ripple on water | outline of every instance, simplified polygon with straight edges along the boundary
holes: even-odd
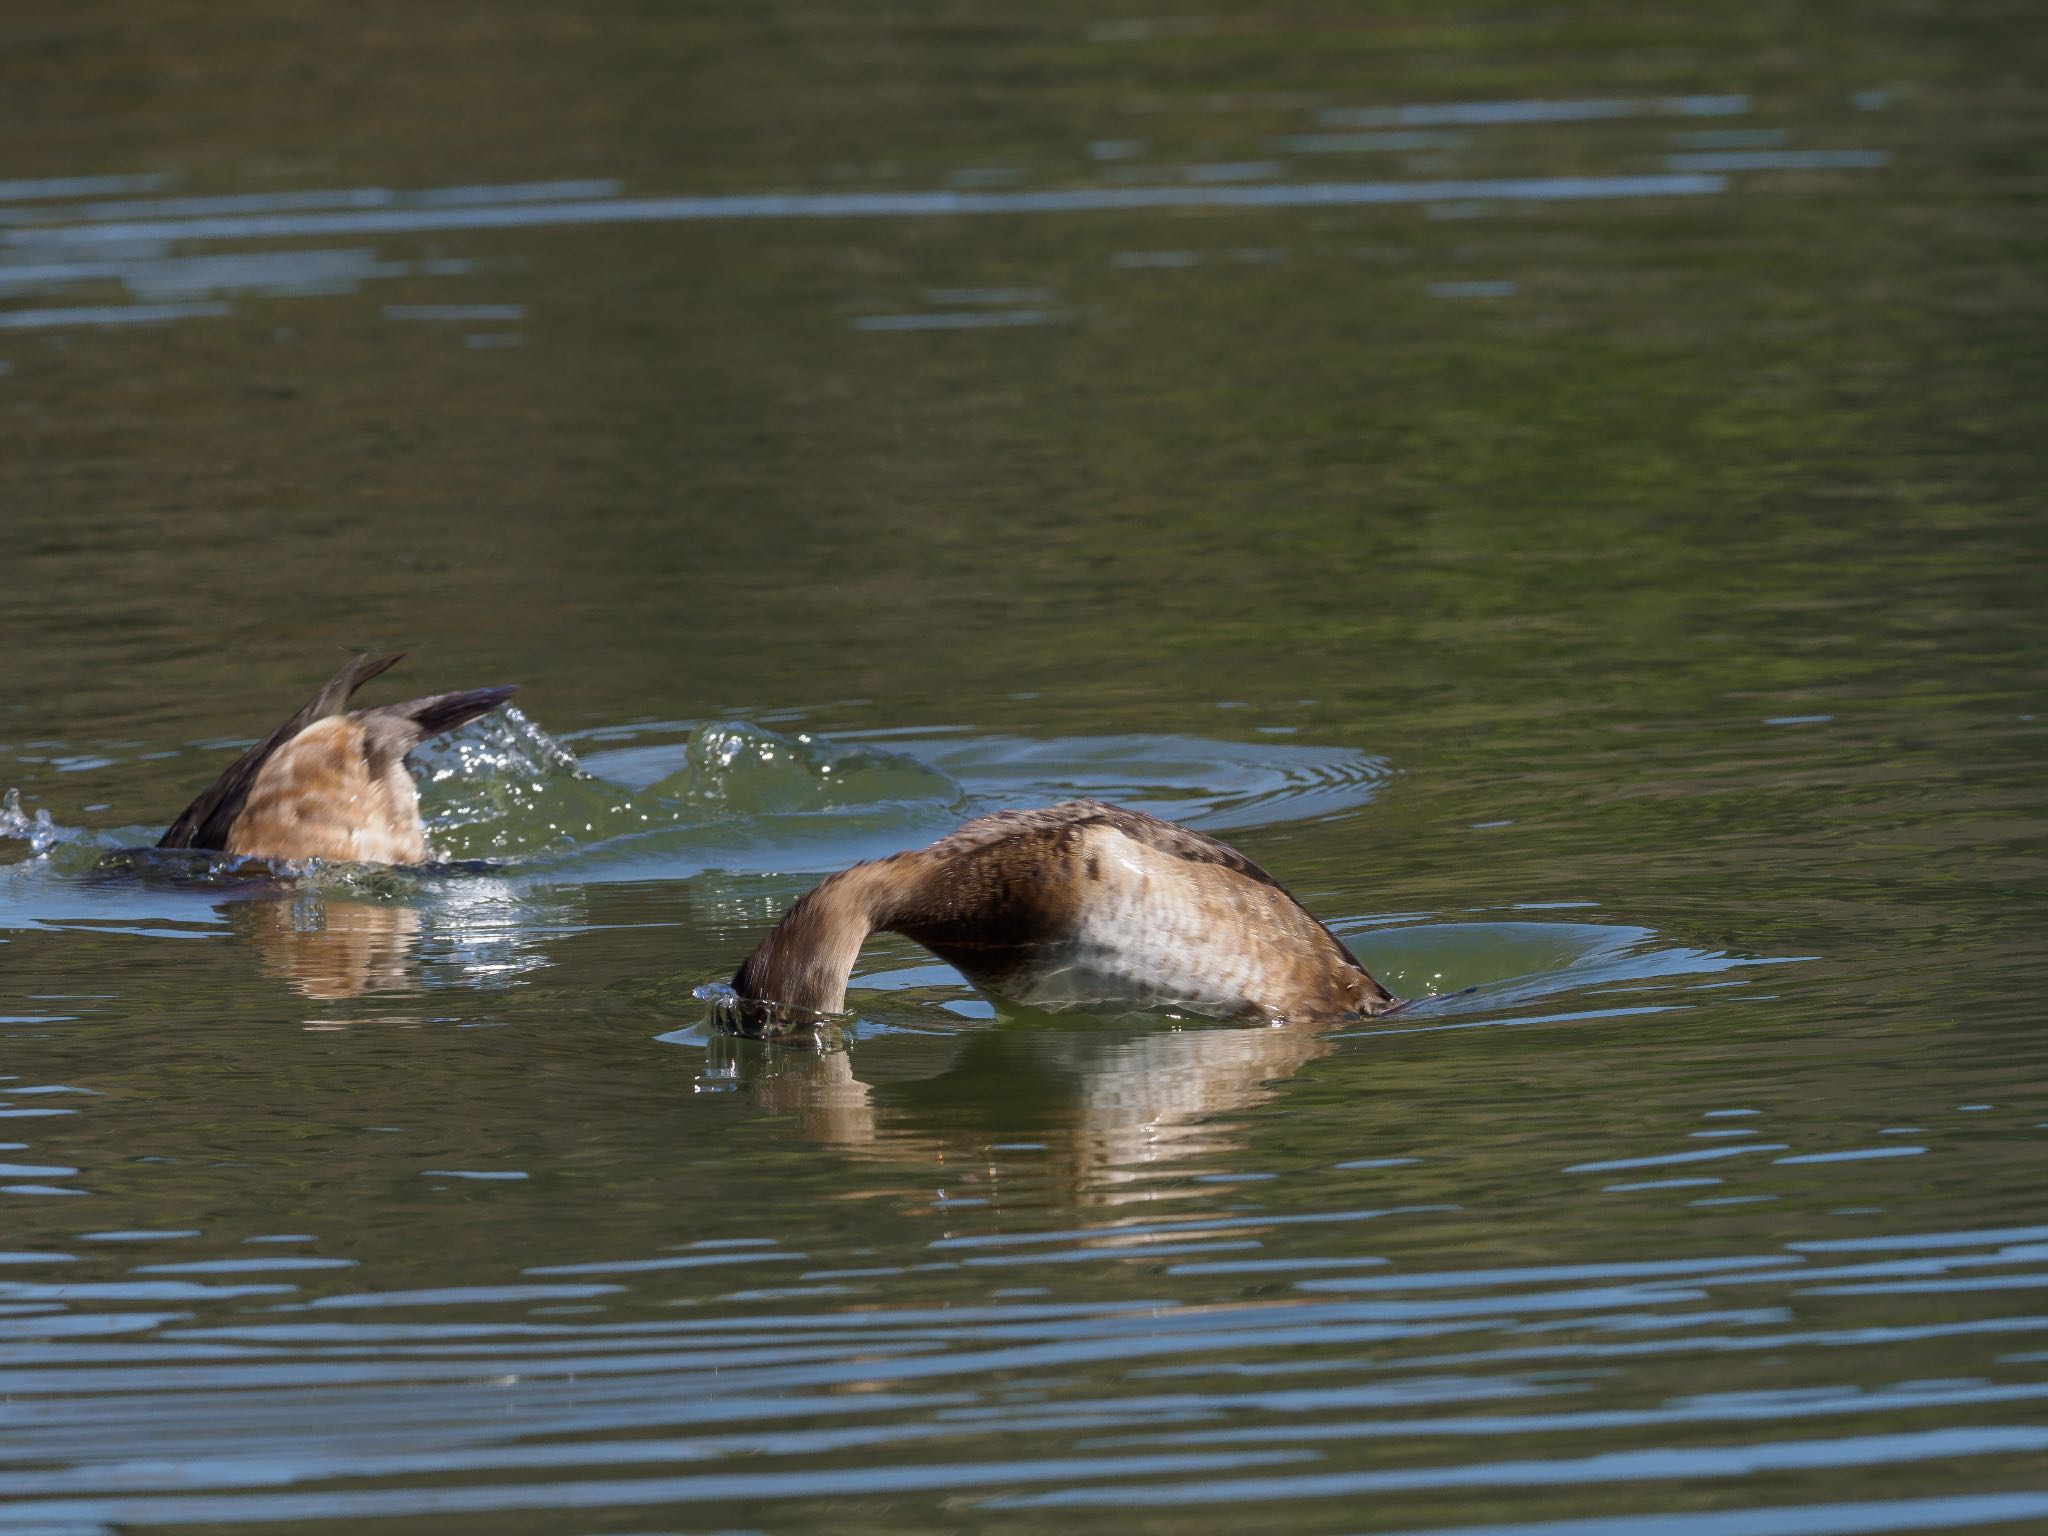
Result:
[[[142,1521],[261,1526],[291,1520],[931,1493],[974,1504],[1091,1495],[1109,1503],[1313,1496],[1320,1484],[1430,1488],[1445,1436],[1549,1437],[1552,1461],[1487,1463],[1497,1487],[1597,1480],[1562,1450],[1625,1429],[1723,1423],[1751,1439],[1680,1465],[1686,1476],[1751,1465],[1775,1415],[1665,1400],[1631,1410],[1553,1408],[1633,1350],[1726,1347],[1785,1333],[1784,1297],[1862,1286],[2024,1282],[2009,1247],[1914,1256],[1909,1272],[1823,1267],[1792,1253],[1418,1269],[1394,1256],[1435,1224],[1462,1219],[1430,1155],[1347,1158],[1342,1175],[1374,1190],[1337,1210],[1262,1209],[1287,1199],[1285,1175],[1239,1167],[1247,1116],[1360,1034],[1604,1016],[1683,1002],[1558,1010],[1559,997],[1725,973],[1753,962],[1584,916],[1398,913],[1335,924],[1398,991],[1435,1000],[1402,1018],[1343,1032],[1041,1016],[985,1005],[950,968],[891,943],[877,946],[846,1033],[783,1048],[680,1031],[664,1038],[704,1056],[700,1080],[853,1166],[939,1172],[930,1237],[879,1249],[829,1233],[513,1257],[445,1284],[395,1290],[342,1257],[189,1252],[70,1284],[38,1271],[1,1289],[0,1342],[0,1392],[35,1407],[0,1419],[32,1438],[0,1492],[42,1524]],[[1369,803],[1390,772],[1381,760],[1344,749],[1135,736],[1037,742],[946,733],[821,738],[731,723],[604,732],[584,758],[513,711],[422,753],[423,800],[446,852],[490,865],[411,872],[330,870],[188,892],[304,998],[329,1002],[448,983],[484,987],[544,963],[538,935],[585,922],[582,887],[627,879],[691,880],[694,901],[762,920],[788,892],[765,872],[815,872],[915,843],[996,806],[1098,796],[1218,830],[1340,815]],[[492,1186],[493,1202],[537,1197],[546,1167],[450,1152],[406,1165],[407,1180]],[[1781,1422],[1962,1406],[1908,1384],[1787,1400]],[[1415,1467],[1327,1468],[1342,1444],[1414,1445]],[[76,886],[55,824],[25,888]],[[927,1280],[979,1292],[924,1306],[895,1298]],[[92,1234],[95,1247],[198,1234],[113,1228]],[[1060,1447],[1042,1458],[1002,1450],[1021,1433]],[[897,1035],[903,1059],[845,1048]],[[1711,1305],[1743,1282],[1761,1307]],[[175,881],[143,882],[145,903],[173,900]],[[151,1456],[108,1455],[108,1430]],[[1791,1150],[1763,1139],[1707,1154]],[[353,1486],[279,1492],[279,1468],[294,1482]],[[961,1106],[1003,1104],[986,1128]],[[1032,1222],[1024,1192],[1061,1216]]]
[[[420,749],[424,804],[437,843],[451,855],[504,860],[499,876],[335,869],[302,874],[249,861],[196,863],[189,855],[124,854],[108,879],[15,881],[17,921],[76,919],[81,889],[91,898],[92,921],[124,905],[149,932],[188,931],[194,911],[165,887],[267,899],[229,902],[219,910],[258,947],[266,966],[308,997],[334,1000],[415,985],[414,952],[438,946],[463,981],[488,981],[528,970],[534,890],[624,878],[688,878],[706,871],[826,870],[923,841],[970,815],[1003,806],[1091,795],[1218,829],[1337,814],[1368,802],[1389,773],[1384,761],[1348,749],[1140,736],[1049,740],[884,733],[830,740],[733,723],[604,732],[589,765],[513,707]],[[34,855],[72,844],[71,862],[41,871],[46,877],[89,870],[132,833],[69,833],[41,810],[30,819],[11,795],[0,830],[27,840]]]
[[[1437,1027],[1440,1017],[1519,1008],[1564,993],[1710,976],[1761,965],[1786,963],[1790,957],[1765,958],[1735,955],[1665,942],[1651,929],[1636,924],[1508,921],[1441,922],[1376,928],[1367,921],[1340,921],[1332,925],[1390,988],[1403,997],[1441,999],[1421,1014],[1400,1014],[1382,1028]],[[1678,1004],[1663,1002],[1623,1011],[1667,1011]]]
[[[389,1313],[588,1291],[623,1298],[625,1287],[501,1286],[328,1298],[371,1317],[107,1313],[99,1330],[48,1325],[0,1364],[13,1454],[0,1486],[22,1524],[226,1524],[697,1504],[798,1511],[805,1499],[941,1492],[972,1509],[1231,1505],[1482,1487],[1529,1499],[1574,1486],[1649,1508],[1665,1489],[1793,1471],[2039,1455],[2048,1444],[2041,1427],[1968,1421],[2048,1402],[2048,1384],[2017,1369],[2040,1356],[2009,1353],[2003,1374],[1911,1375],[1900,1350],[2048,1333],[2043,1317],[1817,1322],[1778,1303],[1832,1292],[1810,1282],[1843,1273],[1796,1250],[1880,1247],[1915,1252],[1916,1272],[2002,1267],[2002,1279],[2038,1281],[2033,1228],[1804,1243],[1727,1256],[1435,1269],[1370,1259],[1366,1275],[1281,1257],[1176,1264],[1181,1283],[1270,1273],[1271,1294],[904,1303],[861,1292],[835,1305],[759,1288],[692,1297],[702,1308],[634,1321],[467,1316],[455,1321],[394,1320]],[[1378,1239],[1456,1217],[1455,1207],[1418,1206],[1294,1215],[1258,1210],[1184,1220],[1126,1219],[930,1239],[929,1251],[979,1251],[1037,1269],[1033,1298],[1100,1286],[1106,1265],[1188,1249],[1188,1235],[1223,1233],[1240,1249],[1282,1244],[1308,1223]],[[1828,1379],[1767,1387],[1615,1393],[1614,1382],[1671,1361],[1836,1357]],[[1888,1518],[1782,1522],[1754,1498],[1702,1532],[1898,1529]],[[1604,1530],[1664,1528],[1662,1515],[1594,1523]],[[1479,1459],[1445,1454],[1455,1442],[1500,1447]],[[151,1331],[148,1343],[95,1340],[122,1329]],[[1731,1308],[1726,1289],[1766,1304]],[[1018,1435],[1052,1450],[1020,1455]]]
[[[729,722],[605,731],[585,760],[511,708],[419,750],[424,804],[436,842],[456,858],[513,858],[525,871],[561,882],[688,878],[706,870],[819,873],[929,840],[967,817],[1000,808],[1082,797],[1107,799],[1214,830],[1328,817],[1369,803],[1391,771],[1381,758],[1342,748],[1147,736],[1030,740],[936,732],[926,736],[883,732],[824,737]]]
[[[691,878],[702,872],[821,872],[919,844],[984,811],[1094,796],[1215,830],[1328,816],[1365,806],[1390,772],[1381,759],[1339,748],[1136,735],[1032,740],[947,733],[911,738],[884,732],[828,738],[737,723],[657,726],[597,732],[588,762],[516,709],[506,709],[414,751],[431,840],[446,859],[495,861],[504,876],[556,885]],[[0,835],[28,853],[0,890],[0,925],[17,926],[129,913],[161,932],[177,910],[188,923],[197,915],[188,902],[145,898],[144,889],[207,887],[217,895],[273,895],[280,878],[305,888],[306,868],[133,850],[155,838],[151,828],[77,831],[54,822],[46,806],[29,815],[11,790],[0,810]],[[435,871],[314,869],[310,885],[329,894],[409,899]],[[95,872],[116,849],[124,851],[96,882],[54,878]],[[338,932],[338,924],[290,923],[292,932]]]
[[[509,977],[532,968],[533,903],[583,884],[758,874],[817,874],[921,844],[984,811],[1078,797],[1104,798],[1216,830],[1337,815],[1368,803],[1390,772],[1382,760],[1350,749],[1149,736],[1029,740],[948,732],[823,737],[733,722],[658,725],[591,732],[588,761],[512,706],[425,745],[412,754],[433,846],[455,864],[416,871],[285,864],[150,848],[156,828],[72,829],[10,791],[0,806],[0,848],[16,855],[0,865],[0,928],[96,924],[154,936],[190,936],[230,923],[255,941],[270,967],[307,996],[329,1000],[408,987],[410,954],[441,946],[467,981]]]

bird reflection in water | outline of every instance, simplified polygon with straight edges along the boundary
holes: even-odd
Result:
[[[507,986],[552,963],[546,943],[554,932],[577,926],[583,905],[575,892],[514,890],[507,882],[466,875],[408,899],[377,901],[304,887],[274,898],[236,901],[226,909],[230,925],[253,944],[263,969],[310,1000],[335,1001],[453,986],[488,989]]]
[[[713,1034],[707,1042],[707,1058],[699,1091],[742,1091],[763,1114],[794,1117],[802,1135],[808,1139],[838,1147],[855,1148],[871,1146],[879,1139],[873,1087],[854,1074],[851,1052],[821,1033],[770,1041]]]
[[[1074,1198],[1108,1204],[1158,1195],[1154,1179],[1226,1171],[1225,1159],[1245,1146],[1238,1114],[1272,1099],[1283,1081],[1336,1047],[1330,1028],[1304,1025],[1238,1025],[1161,1019],[1092,1021],[1007,1009],[994,1025],[955,1035],[887,1034],[852,1047],[833,1030],[771,1042],[713,1033],[708,1039],[704,1087],[738,1090],[769,1114],[791,1117],[803,1137],[855,1154],[904,1165],[944,1163],[956,1185],[962,1175],[1013,1160],[1002,1148],[1030,1147],[1037,1179],[1054,1178]]]
[[[374,993],[419,991],[417,956],[421,929],[420,911],[413,906],[336,899],[304,891],[279,900],[236,902],[228,911],[230,925],[253,944],[264,971],[283,980],[305,998],[322,1001],[347,1000]]]

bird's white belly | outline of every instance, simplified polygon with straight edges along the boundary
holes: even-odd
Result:
[[[1073,935],[1047,949],[1032,965],[1003,979],[1002,992],[1022,1002],[1049,1008],[1111,1003],[1153,1007],[1178,1006],[1204,1015],[1231,1016],[1257,1012],[1257,966],[1249,954],[1220,934],[1216,915],[1191,896],[1185,874],[1169,856],[1105,827],[1096,831],[1090,846],[1101,862],[1102,878],[1089,883]]]

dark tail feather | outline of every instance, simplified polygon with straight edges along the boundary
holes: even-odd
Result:
[[[235,761],[177,818],[159,841],[158,847],[216,849],[224,847],[228,830],[239,814],[257,774],[268,757],[308,725],[344,711],[356,690],[403,659],[403,653],[374,654],[365,652],[352,657],[292,717]]]
[[[454,729],[502,705],[519,691],[516,684],[448,693],[393,706],[393,712],[410,719],[418,727],[418,740],[424,740]]]
[[[404,653],[373,654],[365,652],[354,657],[336,673],[294,718],[298,730],[305,725],[344,711],[353,695],[362,685],[386,671],[403,659]]]

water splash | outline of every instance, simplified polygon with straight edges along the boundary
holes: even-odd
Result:
[[[912,756],[867,745],[828,744],[805,732],[787,736],[743,723],[722,723],[700,727],[689,740],[685,767],[651,787],[650,792],[737,815],[813,811],[860,804],[911,803],[958,804],[965,795],[953,776]]]
[[[11,787],[0,800],[0,838],[18,840],[28,843],[31,858],[40,858],[65,838],[66,833],[56,825],[45,808],[38,808],[31,818],[23,809],[19,790]]]
[[[958,806],[964,792],[948,774],[907,755],[864,745],[843,745],[732,722],[697,726],[681,750],[682,763],[636,790],[590,771],[571,750],[513,707],[419,748],[412,756],[422,782],[423,809],[435,848],[447,857],[521,859],[551,856],[550,874],[595,874],[630,839],[622,855],[638,871],[648,873],[650,861],[669,866],[657,872],[685,876],[717,862],[734,840],[734,824],[761,824],[760,832],[741,841],[774,848],[786,862],[788,844],[769,829],[781,818],[809,818],[846,812],[887,814],[893,806],[924,812]],[[676,756],[672,747],[662,754],[662,768]]]
[[[22,807],[18,794],[0,803],[0,855],[16,873],[0,896],[0,929],[84,918],[134,925],[134,932],[186,932],[224,922],[221,901],[265,900],[306,889],[337,901],[412,904],[443,912],[481,902],[475,915],[494,936],[504,925],[503,900],[517,905],[581,886],[636,881],[692,881],[699,910],[741,927],[769,921],[812,877],[926,842],[978,813],[1080,797],[1108,799],[1213,831],[1345,815],[1372,800],[1392,771],[1382,759],[1344,748],[1162,736],[1032,739],[976,735],[947,728],[828,737],[737,722],[663,722],[594,730],[567,744],[512,707],[424,745],[411,754],[434,862],[420,869],[233,858],[219,853],[153,848],[159,824],[72,829]],[[417,948],[430,952],[438,925],[427,923]]]
[[[572,752],[512,705],[421,746],[409,758],[421,783],[423,813],[434,850],[446,858],[515,858],[594,842],[645,826],[648,817],[628,794],[585,771]]]
[[[771,1040],[787,1037],[822,1051],[834,1037],[847,1016],[824,1018],[806,1010],[790,1009],[771,1001],[743,996],[725,983],[707,983],[692,989],[692,998],[708,1006],[710,1027],[717,1034]]]

